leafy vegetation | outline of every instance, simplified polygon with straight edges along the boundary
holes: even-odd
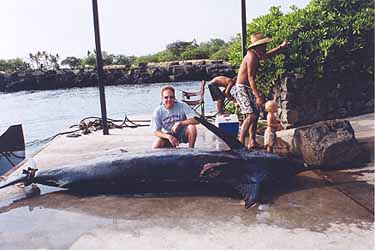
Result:
[[[309,5],[302,9],[292,6],[290,12],[286,14],[282,13],[279,7],[271,7],[269,14],[257,18],[248,24],[247,30],[248,34],[260,31],[273,39],[268,48],[276,47],[285,39],[290,42],[289,48],[283,53],[264,63],[258,75],[258,81],[262,83],[260,87],[261,91],[266,94],[271,84],[287,73],[299,74],[308,79],[314,79],[325,78],[331,74],[344,78],[372,79],[374,75],[374,0],[367,1],[357,0],[312,0]],[[178,41],[168,44],[164,50],[154,54],[139,57],[111,54],[104,51],[102,55],[104,65],[114,64],[119,65],[138,65],[142,63],[197,59],[228,60],[233,66],[239,66],[242,60],[241,49],[241,37],[238,33],[236,38],[228,42],[221,39],[214,39],[198,44],[195,40],[189,41]],[[30,53],[30,58],[26,63],[20,59],[0,60],[0,71],[12,71],[28,69],[58,69],[60,56],[38,51],[34,54]],[[87,56],[83,58],[67,57],[60,63],[74,69],[82,67],[95,67],[96,61],[95,51],[88,51]]]
[[[273,82],[286,73],[300,74],[308,79],[316,79],[327,78],[332,72],[343,79],[347,76],[365,79],[372,79],[374,75],[374,1],[350,0],[313,0],[303,10],[293,6],[290,13],[284,15],[278,7],[272,7],[269,14],[256,18],[247,27],[248,34],[260,31],[273,39],[268,48],[277,47],[285,38],[291,44],[285,53],[279,55],[268,61],[263,63],[262,68],[258,75],[258,81],[262,83],[261,88],[262,92],[266,92],[268,88]],[[229,60],[231,64],[239,66],[241,62],[241,42],[239,34],[229,50]]]
[[[0,59],[0,71],[8,72],[12,72],[20,70],[25,70],[30,68],[30,65],[19,58],[15,58],[17,59],[10,59],[8,60]]]
[[[46,52],[47,51],[38,51],[38,52],[34,54],[30,53],[29,56],[29,64],[32,69],[45,69],[50,70],[59,69],[59,65],[58,60],[59,62],[59,56],[58,54],[54,55]]]
[[[79,58],[78,58],[71,56],[72,57],[68,57],[61,61],[61,65],[66,65],[68,66],[72,69],[76,69],[77,68],[81,65],[81,61],[83,61]]]
[[[228,42],[228,43],[221,39],[211,39],[210,41],[198,44],[195,40],[189,42],[185,41],[177,41],[167,45],[165,50],[151,55],[143,56],[136,58],[134,64],[154,62],[160,62],[171,61],[184,60],[207,59],[217,60],[220,59],[224,60],[228,60],[227,51],[231,45],[232,41]]]

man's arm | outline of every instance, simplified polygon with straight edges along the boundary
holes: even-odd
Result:
[[[253,54],[248,54],[247,63],[246,61],[247,65],[248,80],[252,91],[256,98],[256,104],[259,109],[263,104],[264,102],[264,100],[257,88],[255,80],[256,75],[257,63]]]
[[[171,144],[171,145],[175,147],[179,145],[179,140],[178,142],[177,138],[170,134],[168,134],[159,130],[155,130],[157,131],[154,131],[154,135],[160,138],[167,139]]]
[[[231,79],[226,87],[224,92],[225,96],[226,96],[232,100],[234,99],[230,92],[235,83],[232,79]]]
[[[196,125],[200,123],[194,118],[191,118],[181,121],[176,122],[173,126],[171,130],[172,130],[172,132],[176,133],[177,129],[181,126],[194,125]]]
[[[289,44],[287,40],[285,40],[284,42],[277,47],[272,49],[268,51],[267,52],[265,58],[266,59],[270,58],[281,52],[282,49],[288,47]]]
[[[200,123],[194,118],[190,118],[185,120],[179,122],[181,122],[181,125],[185,126],[190,125],[196,125]]]

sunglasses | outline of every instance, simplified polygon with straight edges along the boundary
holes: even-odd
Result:
[[[174,99],[176,97],[174,96],[165,96],[162,98],[167,99]]]

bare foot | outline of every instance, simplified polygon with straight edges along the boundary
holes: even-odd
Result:
[[[256,142],[252,142],[254,143],[250,143],[247,148],[249,150],[260,149],[264,149],[264,147],[260,144]]]

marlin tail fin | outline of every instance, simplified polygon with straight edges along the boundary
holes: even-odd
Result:
[[[34,169],[30,168],[27,170],[23,170],[23,171],[20,175],[14,176],[9,177],[11,178],[6,178],[5,180],[1,181],[0,182],[0,189],[5,188],[5,187],[19,183],[23,183],[26,185],[27,185],[31,184],[37,170],[38,169]]]

